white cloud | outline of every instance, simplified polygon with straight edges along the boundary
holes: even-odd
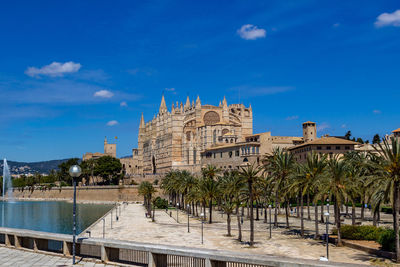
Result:
[[[247,98],[261,96],[272,95],[276,94],[283,93],[294,90],[296,88],[292,86],[274,86],[256,87],[245,85],[243,86],[234,87],[227,90],[232,91],[233,91],[238,93],[242,98]]]
[[[382,113],[381,110],[376,110],[378,109],[372,111],[374,112],[372,113],[377,114],[381,114]]]
[[[176,88],[165,88],[165,91],[168,92],[172,93],[172,94],[176,95],[177,93],[175,89]]]
[[[266,34],[266,30],[258,28],[258,27],[251,24],[245,24],[247,25],[243,25],[237,32],[241,38],[248,40],[255,40],[259,38],[265,38]]]
[[[378,16],[375,22],[375,26],[377,27],[381,27],[390,26],[400,27],[400,9],[398,10],[397,10],[392,13],[383,13]]]
[[[336,28],[340,26],[340,23],[336,23],[332,25],[335,29]]]
[[[107,90],[98,90],[100,91],[96,91],[94,94],[94,97],[106,98],[110,98],[115,95],[111,92]]]
[[[348,126],[346,124],[342,124],[341,127],[342,128],[346,128]]]
[[[28,67],[28,69],[24,72],[29,76],[34,77],[38,77],[41,75],[54,77],[58,76],[62,76],[67,73],[72,73],[76,72],[81,68],[81,64],[70,61],[70,62],[61,63],[57,62],[54,62],[48,65],[46,65],[40,68],[32,67]]]
[[[317,126],[317,130],[319,131],[323,131],[330,128],[330,125],[324,122],[323,123]]]
[[[106,123],[108,124],[105,125],[110,126],[114,126],[120,123],[117,122],[119,121],[113,120],[110,121]]]
[[[293,115],[295,116],[290,116],[285,119],[287,120],[295,120],[299,118],[299,116],[297,115]]]
[[[120,104],[121,107],[127,107],[128,105],[126,101],[122,101]]]

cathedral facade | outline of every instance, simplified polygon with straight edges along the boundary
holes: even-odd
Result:
[[[253,116],[251,106],[246,107],[242,104],[234,104],[228,105],[225,96],[223,100],[218,106],[210,105],[202,105],[199,97],[191,103],[188,96],[185,104],[181,103],[172,104],[171,111],[167,107],[164,96],[162,98],[159,110],[152,120],[146,123],[142,115],[139,128],[138,141],[138,163],[141,168],[143,174],[162,174],[174,169],[187,170],[191,172],[199,172],[201,169],[201,153],[209,148],[228,145],[243,141],[245,136],[253,134]]]

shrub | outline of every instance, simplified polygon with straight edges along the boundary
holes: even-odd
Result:
[[[380,236],[378,240],[378,242],[382,247],[383,250],[394,252],[395,250],[395,233],[393,229],[386,229]]]
[[[163,209],[169,208],[168,207],[168,201],[165,199],[160,198],[162,197],[156,197],[153,202],[156,208]]]
[[[155,179],[153,183],[154,185],[158,185],[159,181],[158,179]]]
[[[386,229],[384,228],[368,225],[355,226],[351,225],[343,225],[341,228],[341,237],[345,239],[360,240],[367,240],[378,241],[378,240],[382,234],[382,233],[386,231]],[[337,234],[337,229],[333,229],[333,234]]]
[[[387,214],[392,214],[393,212],[393,211],[392,207],[383,207],[382,206],[381,211]]]

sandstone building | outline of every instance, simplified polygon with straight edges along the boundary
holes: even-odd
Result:
[[[115,143],[113,144],[108,143],[107,138],[108,137],[105,137],[104,142],[104,153],[97,152],[93,153],[88,152],[83,155],[82,159],[83,161],[91,159],[95,159],[99,158],[103,156],[110,156],[116,158],[116,145]]]
[[[151,121],[145,123],[144,119],[142,114],[139,128],[138,143],[138,150],[139,166],[142,166],[142,170],[143,174],[148,174],[165,173],[172,169],[176,169],[187,170],[193,172],[199,172],[201,169],[201,153],[210,148],[220,145],[229,145],[245,141],[246,136],[252,135],[253,116],[251,106],[246,107],[242,104],[234,104],[228,105],[225,96],[223,100],[218,106],[210,105],[202,105],[199,97],[191,103],[188,96],[185,104],[180,103],[172,104],[171,110],[168,109],[163,95],[158,112]]]

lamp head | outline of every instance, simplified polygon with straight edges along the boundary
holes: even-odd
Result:
[[[74,165],[69,168],[69,173],[71,177],[76,178],[80,176],[82,172],[81,167],[78,165]]]

